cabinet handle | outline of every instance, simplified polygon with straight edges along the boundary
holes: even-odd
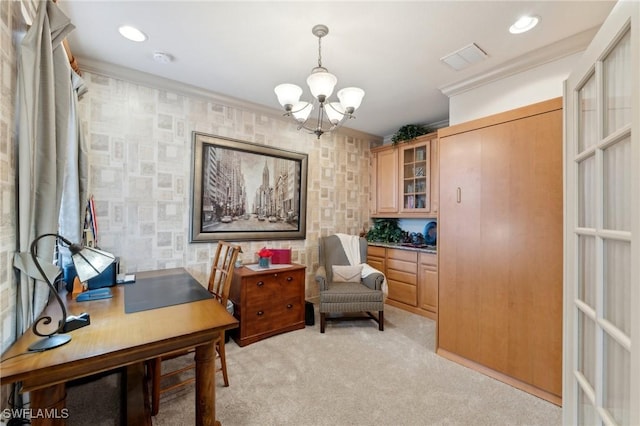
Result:
[[[257,314],[259,316],[261,316],[265,313],[262,311],[258,311]]]
[[[259,287],[263,286],[264,284],[264,282],[262,281],[258,281],[256,285]]]
[[[286,280],[290,282],[291,281],[293,280],[293,277],[289,276]]]
[[[461,203],[461,188],[459,187],[457,187],[457,203]]]
[[[287,304],[287,308],[290,309],[294,306],[291,304]]]

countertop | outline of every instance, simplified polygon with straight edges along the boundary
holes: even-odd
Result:
[[[401,243],[392,243],[376,242],[370,241],[372,242],[368,242],[368,245],[375,246],[413,251],[427,253],[436,254],[437,250],[436,246],[422,247],[415,247],[408,245],[404,245]]]

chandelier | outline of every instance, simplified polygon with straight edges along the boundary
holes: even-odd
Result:
[[[285,116],[293,117],[298,124],[298,131],[302,128],[317,135],[318,140],[323,133],[332,131],[341,126],[347,119],[354,118],[353,112],[360,106],[364,93],[362,89],[355,87],[347,87],[336,92],[339,102],[329,101],[337,82],[337,77],[322,66],[321,47],[321,39],[328,34],[329,30],[326,25],[316,25],[312,28],[312,32],[318,39],[318,66],[313,68],[306,82],[314,98],[312,102],[300,101],[303,90],[298,85],[285,83],[276,86],[274,90],[280,103],[285,109]],[[311,113],[315,108],[318,117],[311,117]]]

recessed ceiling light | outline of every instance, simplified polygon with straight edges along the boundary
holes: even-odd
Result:
[[[122,36],[132,41],[139,42],[146,41],[147,37],[143,32],[136,28],[128,25],[124,25],[119,27],[119,31]]]
[[[514,34],[518,34],[523,33],[532,29],[538,24],[539,20],[538,16],[521,16],[509,29],[510,33]]]

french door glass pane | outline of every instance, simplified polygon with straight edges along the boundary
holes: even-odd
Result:
[[[632,156],[631,149],[631,140],[629,136],[604,150],[604,228],[613,230],[631,231],[631,201],[632,197],[631,190],[631,160]]]
[[[578,165],[578,227],[596,228],[596,223],[595,219],[596,185],[595,186],[596,179],[595,156],[591,156],[581,161]]]
[[[631,330],[631,313],[630,309],[631,291],[631,246],[629,242],[612,240],[605,240],[604,249],[604,318],[613,324],[628,336],[630,336]]]
[[[588,398],[583,390],[578,386],[578,420],[577,424],[582,425],[599,425],[598,417],[595,409],[591,402]]]
[[[629,30],[603,62],[603,68],[604,74],[603,78],[604,86],[605,136],[610,134],[631,122],[632,100],[632,93],[631,56],[630,52],[631,46],[630,30]]]
[[[596,354],[595,347],[595,323],[582,312],[578,310],[578,371],[584,375],[592,388],[595,386],[595,358]]]
[[[579,257],[578,286],[578,298],[595,310],[595,272],[595,237],[580,235],[579,237],[578,252]]]
[[[630,425],[630,378],[631,374],[630,355],[628,351],[621,346],[610,336],[605,333],[604,344],[604,372],[603,406],[611,415],[619,425]]]
[[[597,124],[596,91],[596,80],[593,73],[578,93],[579,105],[579,117],[578,154],[598,142]]]

